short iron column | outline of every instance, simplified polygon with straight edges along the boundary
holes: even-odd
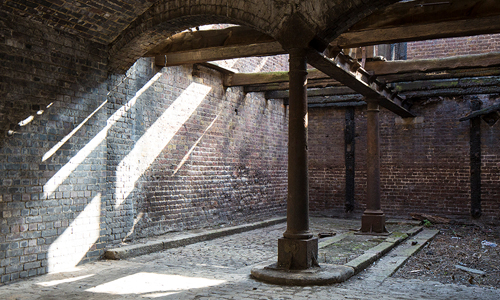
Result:
[[[362,216],[362,220],[361,233],[369,233],[382,234],[387,232],[385,225],[385,215],[381,209],[380,192],[380,153],[379,130],[379,102],[375,99],[366,99],[367,105],[367,195],[366,208]]]
[[[297,48],[289,50],[289,134],[288,157],[288,188],[287,211],[287,228],[283,235],[278,241],[278,267],[288,269],[306,269],[317,265],[318,241],[309,230],[308,172],[307,125],[308,127],[307,104],[307,74],[306,53],[305,49]]]

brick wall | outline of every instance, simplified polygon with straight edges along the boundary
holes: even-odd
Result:
[[[500,51],[500,34],[487,34],[489,35],[484,35],[465,37],[441,39],[412,42],[407,43],[407,59],[421,59],[440,58],[452,56],[463,55],[481,54]]]
[[[248,222],[284,213],[286,197],[287,112],[281,101],[267,101],[260,95],[247,95],[237,88],[223,89],[221,74],[201,66],[195,73],[191,67],[156,68],[150,59],[141,59],[124,75],[106,75],[107,48],[100,44],[89,42],[35,23],[0,13],[1,112],[0,164],[0,284],[23,278],[60,270],[99,258],[107,247],[125,240],[176,230]],[[243,65],[265,68],[278,62],[263,62],[260,58]]]
[[[431,213],[443,216],[468,217],[470,209],[469,122],[459,122],[458,119],[470,111],[470,97],[466,97],[423,99],[411,108],[417,115],[423,117],[423,121],[412,124],[405,124],[392,113],[382,108],[381,115],[381,189],[382,208],[388,216],[408,217],[411,212]],[[344,210],[345,184],[343,176],[345,171],[343,151],[344,109],[316,108],[309,110],[311,120],[309,135],[311,147],[310,153],[311,209],[317,211],[329,210],[336,213]],[[484,219],[496,219],[500,213],[500,203],[498,196],[500,190],[498,170],[500,163],[499,146],[500,136],[499,123],[491,127],[482,121],[482,206]],[[358,213],[363,211],[366,194],[366,124],[364,108],[358,108],[356,112],[356,130],[359,135],[356,139],[356,183],[355,199]],[[498,102],[498,97],[486,97],[481,97],[483,108]],[[328,153],[326,159],[323,153]]]

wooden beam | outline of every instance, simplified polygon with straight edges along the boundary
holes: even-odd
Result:
[[[341,86],[339,87],[333,87],[318,89],[310,89],[308,88],[307,92],[307,96],[310,97],[329,96],[334,95],[338,95],[357,94],[357,92],[353,91],[350,87]],[[265,99],[276,99],[289,98],[289,91],[284,91],[278,90],[280,91],[270,91],[265,93]]]
[[[407,99],[412,98],[427,97],[438,96],[442,97],[463,95],[484,94],[495,94],[500,92],[500,76],[490,76],[492,77],[470,78],[466,78],[447,80],[431,80],[407,82],[398,83],[393,86],[395,90],[406,97]]]
[[[400,95],[402,95],[407,99],[414,98],[438,96],[451,96],[475,94],[492,94],[500,92],[500,76],[490,76],[490,77],[437,80],[424,80],[398,83],[393,85],[393,89]],[[361,96],[350,90],[346,90],[346,87],[332,87],[324,90],[315,90],[308,99],[311,102],[333,102],[357,99]],[[274,93],[268,95],[273,96],[281,96],[285,98],[286,94],[281,91]]]
[[[271,43],[275,41],[272,37],[250,28],[239,26],[233,26],[228,28],[220,29],[203,30],[193,31],[186,31],[173,35],[164,42],[148,52],[143,56],[152,57],[159,55],[166,55],[170,53],[190,51],[208,48],[213,48],[229,46],[246,45],[264,43]]]
[[[239,46],[218,47],[212,48],[207,48],[196,50],[181,52],[170,53],[166,55],[162,55],[156,56],[155,61],[156,65],[163,67],[174,66],[188,64],[201,63],[211,61],[230,59],[243,57],[262,56],[285,54],[285,52],[278,42],[273,42],[271,43],[255,44]]]
[[[224,84],[226,86],[235,86],[250,85],[271,83],[284,82],[288,82],[288,72],[270,72],[266,73],[236,73],[230,76],[226,77]],[[326,75],[322,72],[316,69],[309,69],[307,77],[308,80],[315,79],[325,79],[330,77]]]
[[[477,117],[489,114],[495,112],[499,112],[500,110],[500,104],[496,104],[486,108],[474,111],[468,115],[459,119],[460,122],[475,118],[476,117]]]
[[[312,103],[308,104],[308,108],[318,108],[333,107],[337,108],[354,107],[363,106],[367,104],[365,101],[352,101],[350,102],[339,102],[319,103]]]
[[[244,85],[244,92],[264,92],[268,91],[287,90],[289,89],[289,82],[280,82],[278,83],[261,84],[255,85]],[[335,86],[342,86],[342,84],[335,80],[330,78],[325,79],[314,79],[308,80],[307,88],[325,88]]]
[[[365,18],[353,26],[346,32],[342,34],[331,43],[331,48],[351,48],[370,45],[385,44],[431,39],[455,37],[494,33],[500,33],[500,7],[497,0],[455,0],[451,1],[419,0],[418,1],[398,2]]]
[[[495,67],[500,65],[500,55],[499,51],[494,53],[491,53],[475,55],[470,55],[450,57],[447,58],[433,59],[399,60],[400,61],[374,61],[366,63],[366,69],[373,72],[378,75],[397,74],[419,72],[429,72],[463,68]]]
[[[500,71],[497,67],[500,67],[500,52],[484,54],[460,56],[438,59],[428,59],[388,61],[370,61],[366,63],[365,70],[370,73],[378,76],[378,78],[388,82],[418,80],[426,78],[433,78],[438,79],[497,75]],[[225,86],[250,85],[254,85],[284,82],[288,82],[288,72],[273,72],[271,73],[236,73],[230,76],[225,82]],[[314,84],[315,80],[322,80],[322,84],[339,83],[335,80],[324,80],[328,76],[316,69],[308,69],[308,83]],[[406,73],[408,76],[401,75]]]
[[[443,79],[463,78],[470,77],[477,77],[496,76],[500,75],[500,68],[496,67],[490,68],[473,68],[469,69],[465,68],[444,70],[440,70],[428,72],[419,72],[396,74],[383,75],[378,77],[381,81],[388,83],[402,82],[422,80]]]
[[[333,61],[317,51],[310,48],[307,55],[308,63],[326,74],[337,80],[348,87],[368,98],[375,98],[380,100],[380,105],[403,117],[414,117],[416,116],[402,106],[403,99],[398,96],[397,93],[392,93],[386,86],[375,79],[358,64],[342,54],[338,54],[336,61]]]

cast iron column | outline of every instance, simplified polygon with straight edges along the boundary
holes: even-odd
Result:
[[[308,124],[307,113],[307,74],[306,53],[305,49],[298,48],[289,50],[289,134],[288,157],[288,188],[287,211],[287,228],[283,235],[278,241],[278,267],[289,269],[307,269],[317,264],[318,243],[317,238],[313,238],[309,228],[308,176],[308,163],[307,128]]]
[[[385,215],[381,209],[380,194],[380,159],[379,126],[379,101],[372,99],[366,99],[367,105],[367,196],[366,209],[363,213],[361,231],[363,233],[383,233],[387,232],[385,225]]]

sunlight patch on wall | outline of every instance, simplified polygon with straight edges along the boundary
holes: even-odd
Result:
[[[115,208],[119,207],[133,190],[136,182],[155,160],[182,126],[196,110],[211,89],[209,86],[193,82],[187,88],[168,108],[145,133],[137,142],[132,150],[120,163],[117,167],[116,176],[116,199]]]
[[[141,272],[124,277],[86,290],[87,292],[102,293],[117,295],[134,294],[152,298],[177,293],[183,290],[211,287],[225,283],[227,281],[174,275]]]
[[[55,272],[64,271],[73,268],[79,263],[99,237],[100,231],[101,196],[100,193],[92,199],[92,200],[70,225],[50,246],[48,252],[48,272]]]
[[[163,75],[161,73],[157,73],[154,77],[149,80],[135,95],[135,96],[131,99],[111,116],[107,121],[106,126],[90,141],[55,174],[44,186],[43,190],[47,198],[50,197],[56,190],[70,175],[101,143],[105,139],[110,128],[128,112],[135,104],[138,98],[154,83]]]
[[[42,162],[43,162],[52,156],[56,151],[60,149],[60,147],[66,143],[80,128],[104,106],[108,101],[109,100],[106,100],[96,109],[76,127],[60,141],[44,154],[42,158]]]
[[[188,159],[191,154],[194,150],[197,145],[198,145],[205,135],[210,129],[214,124],[218,118],[220,114],[216,116],[209,126],[208,126],[200,137],[194,144],[186,154],[176,168],[173,173],[173,175],[175,175],[185,163]]]
[[[265,56],[267,57],[262,57],[261,61],[260,62],[253,71],[255,73],[257,73],[261,71],[268,61],[269,60],[269,56]]]

